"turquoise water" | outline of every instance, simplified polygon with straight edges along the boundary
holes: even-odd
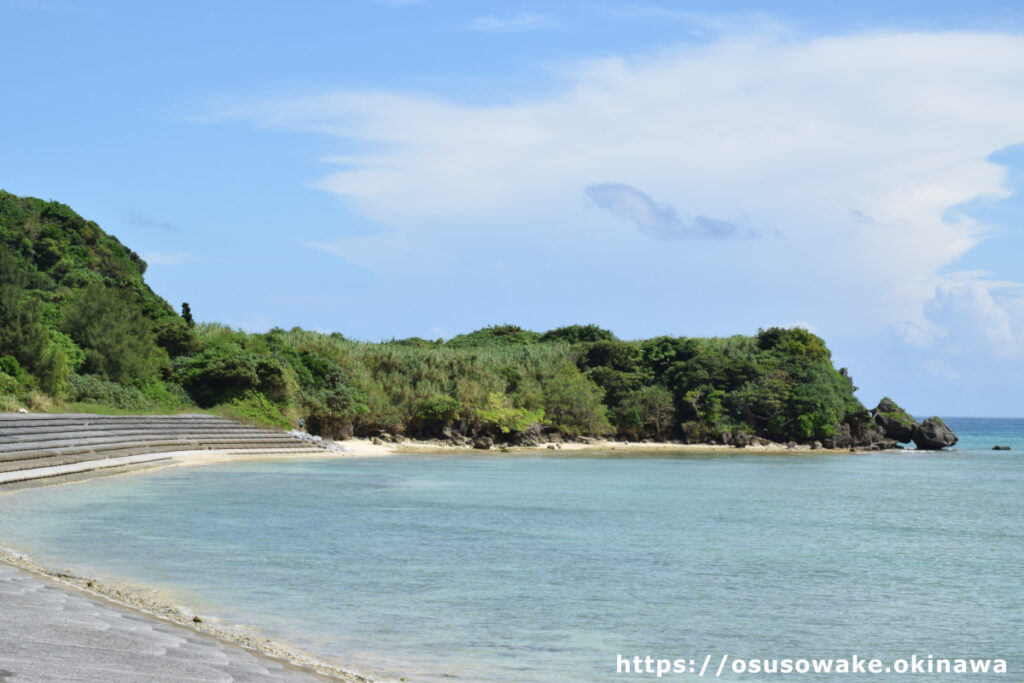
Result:
[[[616,655],[692,659],[747,658],[852,657],[986,657],[1007,659],[1010,673],[998,679],[1024,681],[1024,420],[947,420],[963,439],[951,452],[843,455],[699,455],[629,458],[597,453],[565,457],[527,455],[431,456],[245,463],[176,469],[0,496],[0,544],[26,550],[41,563],[162,588],[203,615],[214,615],[339,665],[412,680],[529,681],[653,680],[616,673]],[[890,680],[887,676],[806,675],[786,677],[801,680]],[[728,668],[720,680],[762,680],[779,677],[729,674]],[[929,681],[967,680],[969,675],[922,676]],[[669,680],[697,680],[697,674],[676,674]],[[990,451],[997,442],[1015,450]]]

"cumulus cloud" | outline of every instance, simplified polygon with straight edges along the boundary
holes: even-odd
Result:
[[[1011,283],[994,281],[976,273],[957,273],[946,277],[938,284],[934,296],[925,303],[925,316],[932,325],[934,342],[941,347],[947,355],[989,355],[1005,359],[1024,356],[1024,312],[1022,287]]]
[[[643,234],[656,239],[674,239],[697,238],[726,239],[759,237],[759,233],[741,228],[734,223],[699,215],[692,218],[682,218],[673,207],[659,204],[643,192],[627,184],[619,183],[603,183],[588,186],[585,192],[595,205],[635,224]]]
[[[315,187],[340,195],[351,209],[384,227],[380,235],[341,236],[316,246],[362,265],[388,258],[392,267],[427,270],[418,255],[432,249],[449,254],[453,263],[475,262],[469,250],[517,258],[520,271],[533,267],[526,245],[543,244],[547,261],[561,264],[614,262],[625,301],[650,304],[649,315],[684,314],[690,319],[728,308],[735,318],[814,319],[826,333],[872,334],[899,325],[927,345],[962,307],[985,308],[981,292],[956,289],[942,272],[984,238],[984,226],[953,208],[975,200],[1007,197],[1006,169],[989,158],[996,151],[1024,140],[1024,37],[1003,34],[882,32],[800,39],[771,27],[632,58],[610,58],[573,65],[561,71],[561,87],[545,87],[546,95],[484,104],[390,91],[344,91],[235,104],[219,113],[262,126],[317,133],[333,138],[332,146],[351,144],[349,152],[323,159],[337,168],[315,181]],[[672,237],[747,237],[743,224],[781,232],[782,240],[707,239],[683,240]],[[630,221],[653,240],[625,240],[622,220]],[[1010,333],[991,311],[985,319],[997,341]],[[675,295],[701,286],[700,301]],[[603,179],[629,179],[630,184],[593,184]],[[584,190],[601,212],[579,200]],[[709,217],[744,216],[740,222]]]

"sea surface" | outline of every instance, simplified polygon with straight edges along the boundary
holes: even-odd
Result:
[[[1024,420],[947,419],[962,440],[953,451],[864,454],[694,454],[416,455],[381,458],[269,461],[181,468],[0,495],[0,545],[28,553],[36,562],[86,575],[157,588],[186,608],[349,669],[415,681],[561,681],[654,680],[656,675],[617,674],[618,656],[678,659],[698,670],[710,654],[709,679],[727,654],[721,680],[1024,680]],[[1007,675],[760,675],[732,673],[733,659],[850,658],[855,655],[892,665],[897,659],[998,658],[1007,660]],[[666,675],[667,680],[696,681],[701,676],[689,672]]]

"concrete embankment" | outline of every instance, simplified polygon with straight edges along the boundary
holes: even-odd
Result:
[[[45,483],[112,473],[159,463],[200,452],[219,451],[235,455],[252,454],[315,454],[323,452],[318,447],[279,431],[259,429],[209,415],[120,416],[77,414],[13,414],[0,414],[0,487]]]

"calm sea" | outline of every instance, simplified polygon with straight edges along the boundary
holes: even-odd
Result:
[[[1005,658],[1010,673],[995,679],[1024,681],[1024,420],[948,419],[962,441],[952,452],[780,456],[747,454],[628,457],[603,452],[563,457],[507,455],[430,456],[249,463],[174,469],[0,496],[0,544],[25,551],[43,564],[162,589],[179,603],[347,668],[416,681],[455,680],[536,682],[653,679],[616,673],[617,655],[692,660],[732,658],[881,658]],[[848,676],[806,674],[787,678],[801,680],[984,680],[966,675]],[[780,677],[734,673],[728,663],[720,680],[766,680]],[[699,680],[696,672],[666,676],[670,680]]]

